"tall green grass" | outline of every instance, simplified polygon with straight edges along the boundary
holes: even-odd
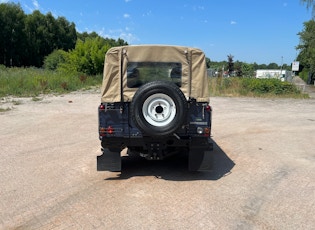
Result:
[[[6,68],[0,65],[0,97],[11,95],[20,96],[36,96],[40,94],[53,93],[63,93],[77,90],[91,87],[100,84],[102,80],[102,75],[92,76],[87,76],[83,74],[75,73],[65,73],[41,69],[33,68]]]
[[[267,97],[300,98],[308,98],[308,95],[304,94],[293,84],[289,82],[283,82],[277,79],[267,79],[245,78],[234,77],[228,78],[217,77],[213,78],[209,78],[210,96],[239,96],[262,97]]]

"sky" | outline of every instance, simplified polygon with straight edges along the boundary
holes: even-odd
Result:
[[[187,46],[199,48],[203,50],[208,58],[214,61],[227,61],[227,55],[234,55],[234,61],[262,64],[276,63],[280,65],[284,63],[289,64],[294,61],[298,53],[295,48],[299,43],[298,33],[303,30],[303,22],[311,20],[311,11],[306,9],[305,5],[301,4],[299,0],[163,0],[88,0],[65,1],[56,0],[52,1],[42,0],[22,0],[16,1],[0,0],[1,3],[12,2],[19,3],[23,9],[25,13],[29,14],[38,9],[44,14],[50,12],[56,17],[64,17],[69,21],[75,23],[78,32],[96,32],[101,36],[115,39],[121,38],[131,45],[148,44],[161,44]]]

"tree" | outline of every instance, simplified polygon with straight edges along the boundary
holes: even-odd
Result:
[[[84,41],[88,38],[93,38],[91,39],[95,38],[100,37],[96,32],[86,33],[88,32],[78,33],[77,31],[77,38],[82,41]]]
[[[210,68],[211,62],[210,58],[206,57],[206,64],[207,68]]]
[[[314,19],[315,15],[315,0],[299,0],[304,4],[306,4],[307,9],[313,8],[312,9],[312,16]]]
[[[234,70],[234,60],[233,62],[234,55],[233,57],[230,53],[227,57],[228,57],[228,67],[227,65],[229,75],[231,75]]]
[[[236,76],[241,77],[243,75],[242,70],[242,65],[243,63],[239,61],[236,61],[234,64],[235,74]]]
[[[267,69],[279,69],[279,68],[278,64],[274,63],[270,63],[267,67]]]
[[[252,77],[254,74],[254,68],[252,64],[243,63],[241,67],[242,75],[242,76],[247,77]]]
[[[26,38],[28,43],[28,47],[25,51],[27,55],[28,59],[26,61],[25,65],[28,66],[32,65],[37,67],[41,67],[42,61],[44,57],[45,56],[49,54],[45,49],[46,49],[50,48],[45,44],[47,43],[46,38],[49,39],[45,35],[46,30],[45,25],[45,20],[46,22],[44,15],[40,13],[41,12],[37,10],[32,13],[32,14],[27,16],[25,23]]]
[[[51,31],[55,34],[55,37],[57,41],[53,46],[53,50],[58,49],[62,49],[66,51],[67,51],[74,48],[77,40],[77,34],[75,26],[76,25],[72,22],[67,21],[66,18],[62,17],[58,17],[55,22],[57,27],[56,29]]]
[[[315,73],[315,20],[311,20],[307,22],[304,22],[304,28],[302,32],[298,33],[300,37],[300,42],[296,49],[300,51],[297,60],[301,62],[299,63],[308,69],[309,69],[311,73]]]
[[[23,11],[19,4],[9,3],[0,3],[0,26],[1,30],[0,37],[0,64],[8,66],[19,66],[23,65],[23,61],[25,58],[24,51],[26,46],[24,28],[24,23],[26,16]]]
[[[292,66],[287,64],[283,64],[282,69],[285,70],[289,70],[289,72],[292,68]]]
[[[37,67],[41,67],[43,65],[44,57],[51,53],[54,49],[62,49],[66,51],[75,47],[77,37],[74,23],[70,23],[63,17],[54,18],[50,12],[44,15],[37,10],[32,13],[33,14],[28,15],[26,19],[25,26],[26,36],[28,44],[28,48],[25,52],[27,53],[28,59],[26,65],[28,66],[32,65]]]

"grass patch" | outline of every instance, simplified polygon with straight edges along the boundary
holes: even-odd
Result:
[[[44,98],[36,97],[32,97],[32,101],[37,102],[38,101],[42,101],[43,99]]]
[[[11,108],[0,108],[0,114],[2,112],[6,112],[11,110]]]
[[[92,86],[100,85],[102,80],[102,75],[92,76],[87,76],[83,74],[75,73],[66,73],[40,69],[34,68],[0,68],[0,97],[6,96],[10,95],[19,96],[35,97],[41,94],[54,93],[63,93],[89,88]]]
[[[308,95],[304,94],[293,84],[289,82],[283,82],[277,79],[268,79],[246,78],[240,78],[236,77],[226,78],[219,77],[217,78],[209,78],[210,96],[236,96],[259,97],[271,97],[294,98],[308,98]]]

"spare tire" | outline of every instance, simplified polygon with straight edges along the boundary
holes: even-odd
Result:
[[[187,102],[185,97],[180,88],[171,82],[154,81],[146,84],[140,87],[135,94],[131,103],[130,106],[131,117],[138,129],[144,133],[144,135],[159,137],[171,135],[178,129],[179,129],[186,120],[187,110]]]

